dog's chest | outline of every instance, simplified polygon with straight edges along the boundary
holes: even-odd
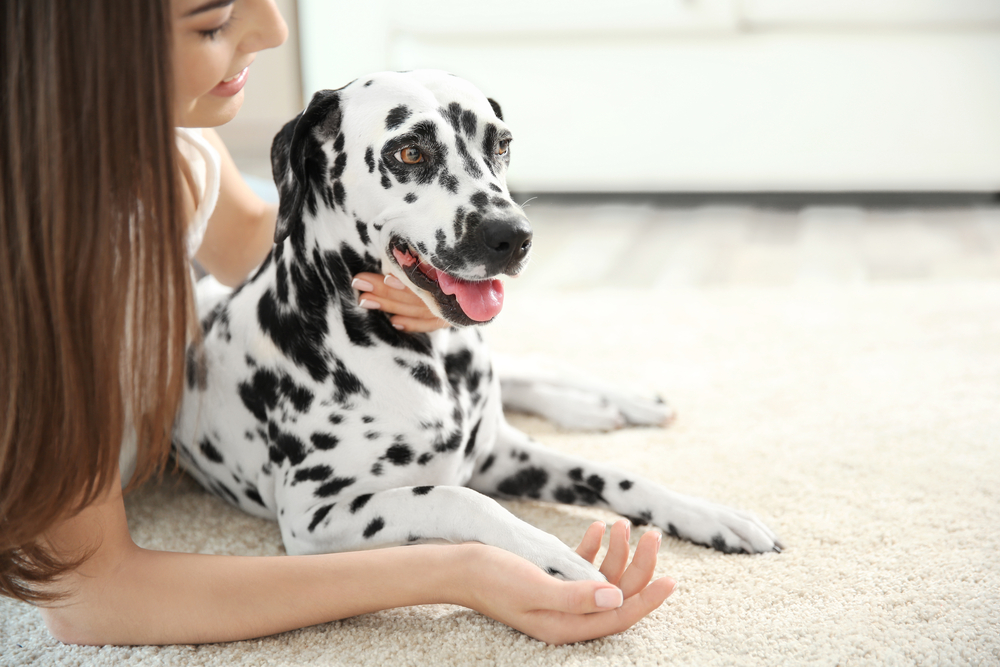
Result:
[[[224,484],[253,489],[261,500],[259,508],[240,497],[239,506],[268,515],[276,511],[275,488],[311,489],[313,476],[351,481],[352,493],[409,485],[466,484],[478,459],[492,448],[500,415],[499,391],[485,344],[475,330],[443,330],[429,335],[429,346],[419,349],[377,341],[369,345],[353,345],[334,307],[328,314],[330,324],[324,347],[330,373],[317,380],[306,366],[282,350],[287,344],[259,326],[259,302],[265,288],[249,285],[222,309],[204,339],[206,363],[203,385],[187,388],[177,439],[187,466],[209,489]]]

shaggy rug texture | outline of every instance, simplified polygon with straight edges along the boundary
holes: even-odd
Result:
[[[756,511],[784,538],[785,553],[756,556],[725,555],[665,537],[658,570],[679,580],[678,589],[660,609],[623,634],[572,646],[550,647],[459,606],[427,606],[382,612],[252,641],[203,646],[127,647],[70,647],[51,640],[33,607],[0,600],[0,664],[83,665],[541,665],[1000,664],[1000,285],[983,283],[910,283],[852,288],[734,287],[693,289],[517,293],[488,335],[494,347],[512,353],[544,353],[625,385],[660,392],[679,410],[672,427],[589,434],[564,432],[531,417],[512,416],[512,421],[552,447],[634,471],[681,491]],[[269,555],[283,552],[276,524],[244,516],[183,478],[148,485],[126,500],[135,540],[149,548],[197,552]],[[510,501],[511,511],[574,545],[592,520],[616,518],[600,510]]]

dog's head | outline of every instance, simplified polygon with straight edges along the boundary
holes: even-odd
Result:
[[[393,273],[418,294],[432,310],[451,323],[460,326],[489,322],[501,311],[503,297],[502,275],[517,275],[527,263],[532,235],[529,223],[506,189],[506,178],[512,135],[503,121],[499,105],[460,78],[432,69],[402,73],[386,72],[359,79],[339,90],[318,91],[305,111],[281,130],[272,147],[272,166],[281,197],[275,242],[291,236],[293,243],[304,244],[307,235],[321,245],[337,245],[345,239],[345,219],[353,241],[381,259],[383,272]]]

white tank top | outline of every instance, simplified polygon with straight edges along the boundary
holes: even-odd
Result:
[[[191,128],[176,128],[177,141],[180,152],[187,161],[194,179],[195,188],[196,210],[193,218],[189,221],[187,241],[188,256],[193,258],[203,241],[208,222],[217,204],[220,188],[221,159],[217,151],[204,139],[201,129]]]

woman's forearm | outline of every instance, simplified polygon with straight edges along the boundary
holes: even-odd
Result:
[[[153,644],[218,642],[254,638],[389,608],[429,603],[458,602],[457,566],[477,545],[443,546],[430,545],[312,556],[255,557],[205,555],[150,551],[134,547],[111,572],[86,572],[88,560],[73,583],[74,594],[65,607],[43,611],[52,634],[64,642],[86,644]]]

